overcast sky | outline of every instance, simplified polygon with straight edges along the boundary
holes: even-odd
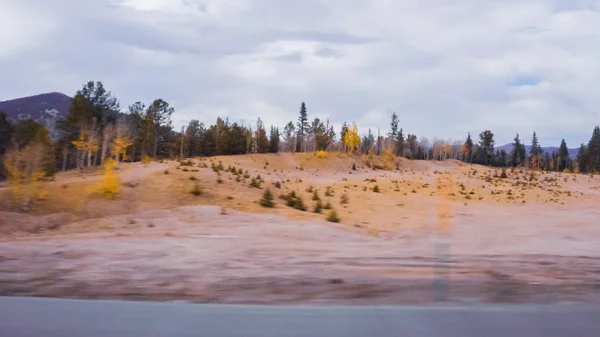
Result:
[[[148,102],[160,96],[176,108],[174,123],[179,127],[194,118],[212,124],[218,115],[234,121],[254,122],[259,115],[267,125],[281,125],[296,119],[301,100],[307,103],[309,118],[329,118],[338,128],[342,122],[356,120],[360,132],[380,128],[387,133],[391,112],[397,112],[405,131],[421,136],[460,139],[488,128],[496,134],[496,144],[509,143],[518,131],[527,143],[536,129],[543,146],[557,146],[563,136],[571,148],[589,140],[594,126],[600,122],[600,0],[200,0],[0,0],[0,100],[54,91],[71,95],[88,80],[99,80],[118,97],[123,108],[137,100]]]

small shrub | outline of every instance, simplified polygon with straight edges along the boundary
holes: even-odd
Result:
[[[306,192],[311,193],[313,193],[314,190],[312,185],[310,186],[306,189]]]
[[[241,182],[241,179],[239,175],[238,175],[235,180],[237,182]]]
[[[325,151],[317,151],[316,154],[317,157],[322,159],[327,158],[327,152]]]
[[[260,188],[260,183],[254,178],[252,178],[250,185],[250,187],[256,188]]]
[[[331,210],[329,214],[326,219],[327,221],[335,223],[339,223],[341,220],[338,216],[336,211],[335,210]]]
[[[169,174],[169,170],[165,170],[163,173],[166,175],[168,175]]]
[[[233,200],[233,197],[231,196],[227,196],[227,200]]]
[[[223,184],[223,180],[220,178],[218,178],[217,181],[218,184]]]
[[[357,164],[353,163],[351,169],[352,167],[352,170],[356,171],[357,170],[356,165]]]
[[[275,187],[280,189],[281,187],[281,183],[278,181],[274,183],[274,185]]]
[[[183,168],[182,171],[185,172],[189,172],[189,169],[187,168]]]
[[[506,170],[504,167],[501,172],[500,178],[503,179],[509,178],[508,177],[506,171]]]
[[[148,164],[152,162],[153,160],[150,156],[146,155],[143,155],[141,159],[142,164]]]
[[[196,180],[196,177],[195,176],[191,176],[190,178],[189,176],[189,180],[194,181]]]
[[[380,192],[380,190],[378,186],[379,185],[375,185],[373,188],[373,192],[378,193]]]
[[[180,161],[180,166],[193,166],[193,162],[190,160],[186,161]]]
[[[349,199],[347,195],[346,194],[342,194],[342,196],[340,198],[340,204],[347,204],[349,203]]]
[[[312,198],[313,201],[317,201],[321,199],[320,198],[318,194],[317,190],[314,190],[314,192]]]
[[[200,196],[202,193],[202,191],[199,185],[197,184],[195,184],[191,192],[190,193],[195,196]]]
[[[335,194],[333,194],[333,189],[332,191],[331,187],[327,186],[326,189],[325,193],[324,193],[326,197],[331,197]]]
[[[322,211],[323,206],[320,199],[315,203],[315,205],[313,211],[315,213],[321,213]]]
[[[332,206],[330,202],[328,202],[322,207],[327,210],[332,209]]]
[[[363,186],[363,191],[367,191],[367,187],[365,186]]]
[[[261,200],[260,201],[260,205],[263,207],[269,208],[273,208],[275,204],[273,201],[273,196],[270,190],[271,189],[266,189]]]

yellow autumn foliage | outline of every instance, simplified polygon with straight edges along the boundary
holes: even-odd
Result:
[[[152,157],[151,157],[147,155],[143,155],[141,159],[142,164],[148,164],[152,162],[153,161]]]
[[[386,149],[382,155],[382,159],[384,167],[388,170],[389,170],[393,169],[394,165],[395,156],[391,149]]]
[[[21,149],[12,149],[6,152],[4,156],[3,164],[8,180],[10,193],[13,200],[21,203],[23,210],[29,210],[30,202],[37,194],[43,193],[40,181],[44,178],[45,174],[43,167],[44,163],[44,156],[47,149],[42,143],[33,143]]]
[[[344,136],[344,144],[351,150],[349,151],[354,151],[356,147],[358,147],[360,144],[361,139],[359,134],[358,133],[358,129],[355,122],[353,122],[353,125],[349,127],[345,135]]]
[[[115,172],[116,163],[114,160],[109,158],[110,159],[106,159],[104,164],[102,181],[98,184],[92,187],[90,191],[92,194],[96,194],[101,196],[107,199],[117,199],[120,193],[120,188],[119,177],[116,171]]]
[[[317,157],[322,159],[327,158],[328,153],[325,151],[319,150],[321,151],[317,151],[316,154]]]
[[[127,137],[118,137],[113,140],[112,149],[113,152],[117,161],[125,160],[127,159],[127,155],[126,151],[128,147],[129,147],[133,144],[131,140]]]

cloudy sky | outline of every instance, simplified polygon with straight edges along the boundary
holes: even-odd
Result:
[[[71,95],[87,80],[99,80],[118,97],[123,108],[138,100],[148,102],[157,97],[165,99],[176,108],[175,125],[180,126],[193,119],[211,123],[220,115],[234,121],[254,122],[259,115],[266,124],[282,125],[295,118],[301,101],[306,101],[310,118],[328,118],[338,127],[344,120],[356,121],[361,132],[369,129],[387,131],[391,113],[395,111],[400,117],[403,130],[422,136],[463,139],[469,131],[474,135],[487,128],[494,131],[498,145],[511,141],[517,131],[529,142],[532,131],[537,130],[543,146],[558,145],[563,136],[572,148],[589,139],[594,125],[600,124],[600,0],[223,0],[0,0],[0,101],[54,90]]]

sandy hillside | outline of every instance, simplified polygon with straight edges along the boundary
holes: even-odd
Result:
[[[98,171],[60,173],[55,180],[38,186],[42,197],[33,201],[31,213],[22,214],[11,200],[6,186],[0,190],[0,294],[163,299],[184,299],[201,301],[272,303],[303,302],[350,303],[423,303],[431,300],[435,235],[440,215],[447,219],[451,234],[448,276],[453,290],[451,300],[531,302],[600,300],[600,234],[597,223],[600,216],[600,176],[507,170],[504,178],[501,170],[453,161],[431,162],[397,159],[388,170],[374,170],[368,166],[383,165],[379,158],[356,157],[330,153],[326,159],[310,154],[278,154],[231,156],[147,164],[120,164],[121,194],[118,200],[105,200],[90,194],[88,190],[102,179]],[[316,193],[323,206],[329,204],[341,218],[340,224],[324,221],[331,210],[314,213]],[[291,208],[279,196],[293,191],[303,199],[307,212]],[[263,208],[258,203],[267,187],[275,196],[276,208]],[[203,191],[199,197],[190,193],[196,184]]]

